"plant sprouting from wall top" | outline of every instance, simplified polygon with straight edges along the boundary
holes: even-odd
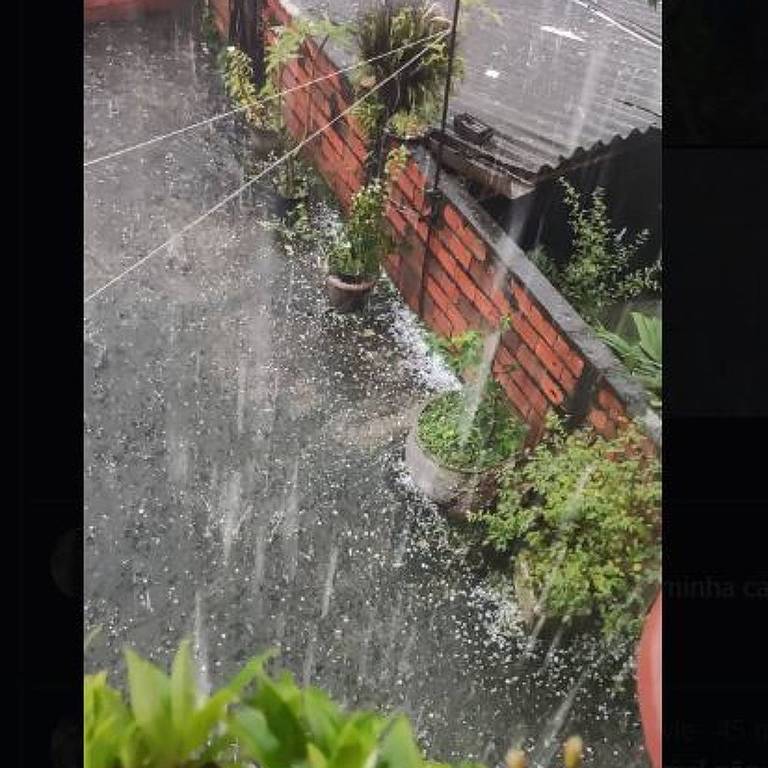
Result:
[[[584,206],[579,193],[566,179],[561,179],[565,202],[570,212],[569,221],[573,234],[573,249],[566,265],[560,269],[542,250],[535,251],[529,256],[586,321],[593,324],[599,321],[606,310],[617,303],[639,297],[645,293],[654,293],[660,291],[661,259],[649,267],[636,267],[638,251],[649,237],[648,230],[643,230],[630,239],[615,230],[608,218],[604,189],[598,188],[591,194],[591,205]]]

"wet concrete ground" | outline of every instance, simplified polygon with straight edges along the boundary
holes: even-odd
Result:
[[[323,292],[323,271],[317,247],[287,252],[273,228],[264,225],[270,196],[266,186],[206,219],[171,249],[160,253],[85,306],[85,631],[100,628],[86,651],[86,670],[106,669],[122,681],[121,647],[127,643],[165,666],[182,636],[194,636],[208,684],[217,685],[246,659],[269,647],[280,647],[282,663],[304,682],[319,685],[348,705],[400,708],[410,713],[422,744],[433,759],[477,758],[496,764],[511,744],[533,749],[536,764],[547,765],[564,734],[579,732],[588,746],[591,766],[645,765],[626,651],[606,660],[595,642],[585,637],[569,648],[536,648],[525,657],[523,636],[503,624],[515,606],[500,598],[454,530],[411,489],[401,464],[409,414],[440,377],[420,347],[417,326],[399,298],[382,285],[366,314],[342,318],[329,310]],[[228,120],[86,170],[85,294],[98,288],[241,184],[249,146],[235,120]],[[195,40],[190,19],[156,18],[128,25],[98,25],[86,30],[85,105],[86,158],[94,157],[229,108],[211,60]],[[336,217],[317,202],[310,212],[317,231]],[[623,671],[626,685],[614,690],[612,676]]]

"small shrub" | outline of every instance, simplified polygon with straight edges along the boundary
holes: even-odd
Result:
[[[560,269],[540,248],[529,255],[531,259],[588,323],[595,324],[610,305],[638,297],[644,293],[657,293],[660,289],[661,260],[649,267],[635,267],[638,251],[648,238],[648,230],[641,231],[632,240],[625,242],[623,236],[616,232],[608,219],[604,191],[600,187],[591,194],[591,206],[583,206],[578,191],[564,179],[560,179],[565,192],[565,201],[570,211],[569,222],[573,232],[573,252],[565,266]]]
[[[605,636],[639,632],[648,591],[659,583],[660,463],[642,455],[640,434],[632,426],[610,442],[585,429],[567,435],[558,418],[550,416],[547,436],[534,448],[528,460],[506,469],[502,478],[497,509],[476,515],[486,528],[487,541],[500,551],[509,551],[521,542],[534,593],[540,594],[544,610],[548,615],[567,618],[598,614]]]
[[[251,125],[260,126],[264,121],[267,113],[264,105],[259,101],[254,79],[253,70],[249,55],[234,46],[228,46],[220,51],[220,65],[223,72],[225,90],[232,101],[239,107],[245,107],[244,112],[246,118]]]

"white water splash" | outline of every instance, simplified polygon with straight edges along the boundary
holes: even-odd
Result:
[[[392,331],[394,339],[405,354],[402,363],[403,367],[416,376],[419,381],[431,390],[438,391],[457,389],[461,386],[459,380],[442,359],[430,350],[425,340],[424,331],[415,315],[405,306],[398,301],[393,301],[392,312],[393,316]]]
[[[203,610],[202,597],[199,589],[195,594],[195,608],[193,633],[195,652],[198,662],[198,686],[205,696],[209,696],[211,689],[211,684],[209,674],[209,663],[207,637],[203,621]]]
[[[553,34],[560,37],[580,42],[584,42],[583,38],[569,30],[565,30],[554,26],[545,25],[540,27],[541,31]]]

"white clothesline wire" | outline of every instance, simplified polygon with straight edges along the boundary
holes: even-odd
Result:
[[[83,167],[86,168],[148,146],[172,137],[215,122],[247,109],[260,103],[265,103],[311,86],[315,84],[366,65],[370,63],[423,43],[430,41],[448,33],[443,31],[409,43],[387,52],[356,63],[333,72],[278,93],[254,100],[246,104],[212,117],[155,137],[139,143],[84,162]]]
[[[87,303],[120,280],[132,271],[140,266],[209,216],[242,193],[248,187],[258,181],[293,155],[297,154],[299,150],[329,128],[386,83],[426,53],[426,49],[422,49],[394,72],[382,80],[325,125],[303,140],[295,147],[272,163],[254,177],[250,179],[214,206],[186,225],[167,240],[113,278],[100,288],[90,294],[85,299],[83,304]],[[447,35],[450,29],[439,34]]]

